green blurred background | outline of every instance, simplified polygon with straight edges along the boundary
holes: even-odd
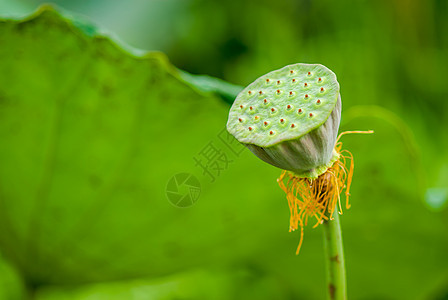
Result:
[[[163,51],[174,66],[194,74],[207,74],[244,86],[263,74],[288,64],[300,62],[325,64],[338,75],[343,103],[341,130],[375,130],[374,136],[344,136],[344,146],[355,155],[355,172],[352,189],[352,207],[342,217],[348,279],[349,299],[448,299],[448,69],[448,2],[443,0],[311,1],[188,0],[70,1],[53,1],[60,8],[86,17],[134,48]],[[95,155],[111,158],[113,176],[94,176],[88,172],[73,175],[67,170],[52,183],[54,197],[36,205],[25,193],[33,179],[34,166],[20,158],[21,146],[38,147],[39,143],[18,143],[0,153],[0,218],[0,298],[13,299],[324,299],[326,291],[321,229],[306,228],[303,248],[299,257],[294,255],[299,233],[288,233],[289,219],[287,201],[275,182],[280,171],[260,161],[246,150],[237,155],[220,143],[229,104],[215,97],[185,91],[172,93],[169,86],[161,94],[174,108],[151,120],[163,123],[185,118],[185,123],[171,129],[180,131],[166,133],[156,125],[147,124],[149,136],[143,128],[139,149],[129,161],[113,152],[123,150],[105,146]],[[181,209],[171,205],[165,197],[165,188],[171,176],[183,172],[195,174],[203,189],[196,205]],[[220,146],[230,160],[213,182],[194,161],[210,143]],[[0,0],[0,14],[4,17],[21,17],[33,12],[44,1]],[[84,180],[99,188],[90,202],[90,190],[76,183]],[[19,114],[10,118],[32,126],[36,125]],[[5,150],[7,140],[4,135],[0,143]],[[118,127],[127,119],[114,120]],[[105,168],[97,172],[108,175],[110,171]],[[83,152],[82,148],[68,154],[75,155]],[[64,156],[66,147],[56,150]],[[16,149],[17,157],[7,156]]]

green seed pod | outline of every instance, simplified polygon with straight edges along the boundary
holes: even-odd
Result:
[[[239,94],[230,110],[227,129],[237,140],[245,145],[257,156],[264,161],[281,169],[291,171],[300,177],[316,178],[327,170],[339,156],[334,149],[338,132],[341,114],[341,101],[338,82],[334,73],[325,66],[318,64],[293,64],[259,77]]]

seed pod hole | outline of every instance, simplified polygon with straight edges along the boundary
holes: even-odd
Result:
[[[251,131],[254,129],[252,127],[248,127],[248,130]]]
[[[307,94],[305,94],[304,98],[307,99],[309,98],[309,95]]]
[[[297,127],[296,126],[293,122],[290,127],[293,128]]]
[[[319,84],[320,83],[322,82],[322,78],[320,76],[318,79]]]
[[[281,90],[277,90],[276,93],[278,95],[282,94],[281,93]]]
[[[298,109],[298,113],[301,114],[303,113],[303,111],[300,107],[300,109]]]
[[[318,104],[322,103],[321,102],[321,100],[319,99],[315,102]]]
[[[308,83],[304,83],[304,87],[308,87]]]
[[[320,92],[324,92],[324,88],[322,86],[320,89]]]
[[[309,115],[310,118],[314,116],[313,115],[311,112]]]
[[[238,120],[241,124],[243,121],[243,119],[242,118],[238,118]]]
[[[274,131],[270,131],[269,133],[270,135],[274,135]]]
[[[296,79],[292,79],[292,83],[295,83],[296,81]]]

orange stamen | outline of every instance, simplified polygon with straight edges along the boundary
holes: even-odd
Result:
[[[346,150],[341,150],[342,144],[339,140],[341,136],[350,133],[373,133],[373,131],[348,131],[340,134],[336,142],[335,150],[340,156],[327,171],[316,179],[298,177],[294,173],[287,171],[283,171],[277,181],[281,189],[285,192],[290,212],[290,218],[289,231],[294,231],[300,227],[301,231],[299,243],[296,253],[298,255],[303,242],[304,228],[307,224],[309,218],[315,218],[316,224],[312,227],[314,228],[326,221],[332,220],[336,208],[341,215],[342,213],[342,207],[340,195],[345,188],[346,209],[350,209],[349,198],[354,166],[353,154]],[[347,169],[347,159],[350,159],[350,165]]]

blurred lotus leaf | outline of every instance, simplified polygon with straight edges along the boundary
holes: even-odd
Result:
[[[221,227],[214,214],[200,209],[184,211],[172,206],[166,199],[165,187],[171,177],[181,171],[197,172],[192,157],[225,126],[226,106],[215,98],[201,94],[181,80],[175,68],[159,52],[140,55],[127,53],[108,38],[96,34],[96,29],[92,26],[62,15],[50,7],[44,7],[38,13],[23,21],[4,20],[0,24],[0,45],[1,64],[0,113],[0,222],[2,251],[13,261],[32,283],[61,283],[124,278],[140,275],[157,275],[171,272],[204,260],[204,241],[212,242],[218,238],[197,237],[190,239],[190,233],[199,232],[208,223],[209,234]],[[208,221],[198,216],[208,213]]]

